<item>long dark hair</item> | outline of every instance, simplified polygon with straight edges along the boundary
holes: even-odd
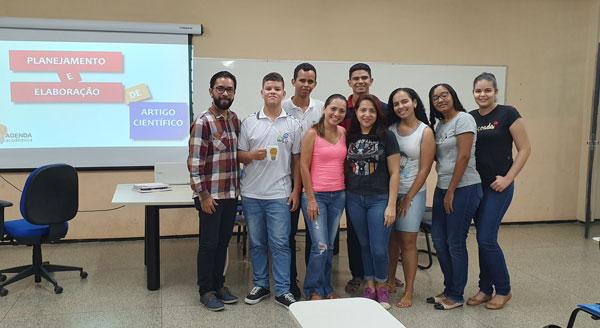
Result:
[[[409,95],[409,96],[413,102],[416,102],[416,107],[414,110],[416,118],[420,121],[429,126],[429,122],[425,110],[423,103],[418,95],[416,91],[411,88],[398,88],[391,92],[387,105],[388,112],[387,125],[390,126],[396,123],[401,121],[401,118],[397,116],[394,110],[393,98],[397,93],[402,91]]]
[[[430,127],[434,130],[436,119],[443,119],[443,115],[435,108],[433,100],[433,95],[434,91],[437,87],[441,86],[448,90],[453,102],[454,109],[458,111],[466,112],[466,111],[459,99],[457,93],[453,87],[446,83],[440,83],[431,87],[429,92],[430,114]]]
[[[326,100],[324,104],[323,111],[323,113],[320,118],[319,121],[312,126],[317,132],[318,136],[323,137],[324,137],[325,133],[324,121],[325,119],[325,114],[324,110],[333,100],[338,99],[343,100],[347,105],[347,100],[343,95],[339,94],[331,94]]]
[[[367,135],[381,141],[385,141],[386,125],[386,119],[383,113],[381,106],[381,101],[376,97],[372,95],[367,94],[361,96],[356,100],[354,110],[354,114],[351,119],[350,129],[347,134],[348,142],[353,142],[363,136],[357,116],[357,111],[363,101],[369,101],[373,104],[376,111],[377,115],[376,119],[374,123],[371,127]]]

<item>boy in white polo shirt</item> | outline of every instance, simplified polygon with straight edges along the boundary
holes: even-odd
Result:
[[[250,244],[249,250],[253,266],[253,277],[254,287],[245,298],[246,304],[255,304],[270,295],[269,285],[268,258],[269,250],[272,256],[272,266],[275,285],[275,301],[286,307],[297,301],[290,292],[290,267],[291,253],[289,247],[289,236],[291,228],[290,213],[299,207],[300,182],[299,161],[302,130],[301,124],[283,110],[281,104],[285,94],[283,77],[277,73],[269,73],[263,78],[261,94],[264,100],[264,106],[262,110],[251,115],[242,122],[240,136],[238,142],[238,160],[245,164],[241,185],[242,203],[247,224]],[[292,191],[292,177],[295,185]]]

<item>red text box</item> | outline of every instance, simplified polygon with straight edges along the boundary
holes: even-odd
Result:
[[[41,83],[31,82],[11,82],[11,99],[13,103],[120,103],[124,102],[124,86],[120,83],[108,83],[104,82],[90,83],[61,83],[45,82]]]
[[[119,73],[123,72],[123,54],[120,52],[98,52],[76,51],[39,51],[17,50],[10,50],[9,55],[10,69],[14,72],[96,72]]]

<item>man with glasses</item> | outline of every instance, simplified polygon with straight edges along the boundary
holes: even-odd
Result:
[[[237,157],[237,140],[240,130],[240,122],[236,114],[229,109],[234,99],[236,84],[236,77],[227,71],[221,71],[212,76],[210,83],[209,94],[213,101],[209,109],[199,114],[191,127],[189,143],[188,169],[190,173],[191,187],[194,193],[194,202],[199,214],[199,247],[197,259],[198,281],[201,302],[210,311],[219,311],[224,309],[224,304],[232,304],[238,302],[238,297],[232,294],[224,284],[224,270],[227,252],[235,220],[237,197],[239,193],[239,167]]]

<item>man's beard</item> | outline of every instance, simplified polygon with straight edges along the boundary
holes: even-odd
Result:
[[[213,102],[215,106],[216,107],[221,110],[228,110],[233,102],[233,99],[223,98],[217,98],[213,97]]]

